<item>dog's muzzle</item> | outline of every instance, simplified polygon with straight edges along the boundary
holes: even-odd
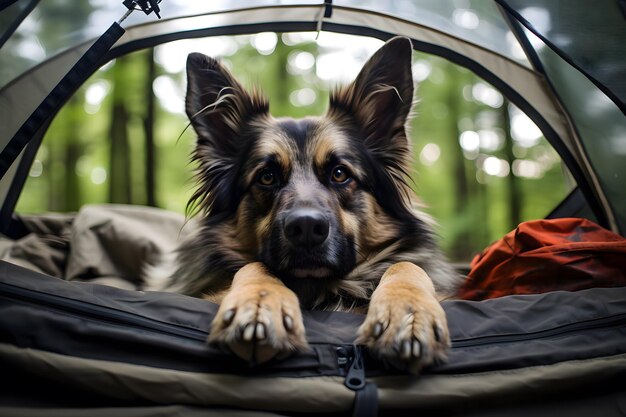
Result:
[[[292,246],[299,249],[314,248],[323,244],[328,239],[330,228],[330,221],[321,211],[313,208],[297,208],[288,213],[284,220],[283,228],[284,234]]]

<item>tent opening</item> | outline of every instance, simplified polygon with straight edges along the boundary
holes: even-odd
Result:
[[[69,101],[53,121],[32,164],[27,181],[16,208],[17,213],[28,214],[50,211],[72,212],[89,203],[115,203],[148,205],[183,213],[192,190],[191,168],[186,162],[196,139],[184,113],[185,74],[184,67],[187,54],[196,51],[219,57],[246,86],[256,85],[270,98],[270,111],[276,116],[302,117],[322,114],[327,106],[329,90],[353,79],[367,58],[382,45],[382,41],[368,37],[333,33],[295,32],[285,33],[263,32],[252,35],[224,36],[179,40],[122,56],[104,65]],[[439,222],[442,245],[452,260],[466,264],[475,254],[523,221],[546,217],[576,186],[565,166],[536,125],[493,86],[470,71],[439,57],[414,51],[413,70],[417,101],[410,131],[414,163],[413,187],[431,215]]]

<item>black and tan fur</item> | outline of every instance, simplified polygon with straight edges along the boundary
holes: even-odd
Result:
[[[445,315],[436,298],[453,294],[460,280],[437,248],[430,219],[416,208],[414,195],[407,183],[412,154],[405,129],[413,101],[410,40],[394,37],[369,60],[353,83],[332,93],[328,112],[322,117],[295,120],[275,118],[269,114],[269,103],[256,91],[249,93],[215,60],[200,54],[190,54],[187,63],[188,84],[186,110],[199,139],[192,159],[197,163],[197,189],[190,203],[198,208],[197,231],[180,246],[175,259],[176,271],[167,279],[166,288],[191,295],[202,296],[221,304],[208,341],[225,345],[243,358],[261,361],[306,347],[300,308],[368,312],[357,340],[388,360],[408,362],[414,371],[444,356],[449,343]]]

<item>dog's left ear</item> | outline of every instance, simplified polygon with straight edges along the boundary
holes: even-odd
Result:
[[[358,125],[363,129],[365,145],[370,149],[383,150],[398,146],[404,148],[408,146],[404,128],[412,106],[414,89],[413,84],[411,64],[412,45],[410,39],[403,37],[397,37],[390,40],[373,55],[364,66],[354,82],[346,87],[334,92],[331,96],[329,114],[342,114],[354,117]]]

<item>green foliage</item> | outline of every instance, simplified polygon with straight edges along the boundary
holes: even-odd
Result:
[[[516,226],[520,221],[543,217],[562,200],[571,187],[556,154],[543,138],[525,141],[512,135],[519,112],[507,105],[506,100],[472,73],[439,58],[416,53],[414,58],[419,100],[411,127],[415,164],[414,184],[429,213],[439,221],[442,244],[454,261],[467,261],[488,244]],[[17,212],[72,211],[87,203],[121,202],[135,204],[147,204],[146,122],[153,124],[156,165],[154,192],[157,206],[183,213],[192,190],[192,170],[187,159],[196,139],[182,110],[185,84],[184,71],[170,72],[157,62],[154,86],[158,98],[154,119],[147,114],[145,89],[153,80],[147,78],[148,68],[145,50],[121,58],[101,69],[82,87],[55,118],[46,135],[18,204]],[[278,34],[272,53],[254,46],[254,37],[245,36],[227,39],[237,47],[223,56],[223,61],[244,84],[259,86],[270,99],[272,113],[276,116],[300,117],[321,114],[327,106],[329,84],[315,76],[319,58],[330,51],[309,37],[296,43]],[[293,64],[299,56],[305,63],[296,68]],[[367,56],[354,57],[363,61]],[[466,139],[460,147],[460,137]]]

